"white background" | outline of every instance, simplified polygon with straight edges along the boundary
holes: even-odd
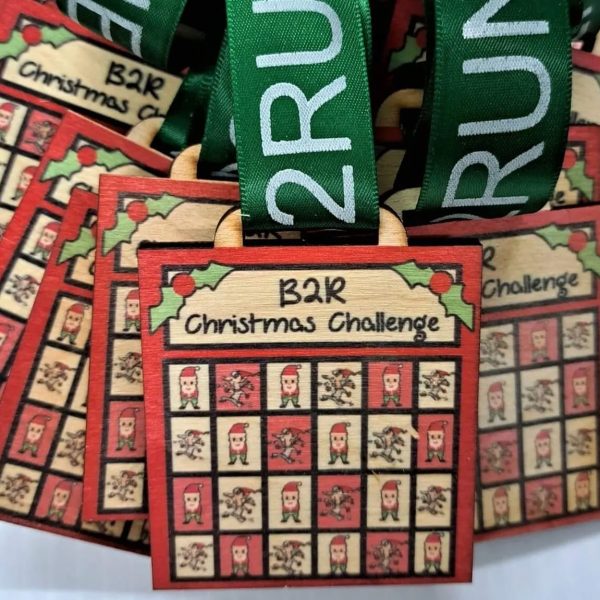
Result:
[[[110,600],[165,599],[272,600],[303,600],[309,599],[346,600],[363,600],[371,596],[374,600],[597,600],[600,596],[600,521],[476,545],[474,585],[413,587],[349,588],[233,591],[151,592],[150,564],[147,558],[7,524],[0,524],[0,600],[14,600],[105,599]]]

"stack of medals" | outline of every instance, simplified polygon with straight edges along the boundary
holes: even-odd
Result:
[[[441,0],[222,1],[208,8],[181,0],[124,3],[114,0],[0,1],[0,520],[151,556],[153,581],[157,589],[470,582],[474,542],[600,518],[599,392],[600,246],[600,46],[600,1],[587,0],[470,0],[454,4]]]

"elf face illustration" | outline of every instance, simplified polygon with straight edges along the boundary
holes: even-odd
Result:
[[[234,563],[240,565],[246,564],[248,560],[248,546],[244,544],[236,544],[232,546],[232,558]]]
[[[53,225],[55,224],[50,224],[44,228],[39,238],[37,246],[41,248],[50,250],[52,247],[57,237],[58,233],[58,229]]]
[[[443,449],[444,445],[444,438],[445,436],[444,431],[438,430],[431,430],[427,432],[428,440],[428,444],[429,448],[435,451],[439,451]]]
[[[129,438],[134,436],[135,434],[136,419],[135,416],[123,417],[123,416],[119,418],[119,435],[124,438]]]
[[[497,410],[501,409],[504,405],[504,392],[502,388],[496,388],[495,386],[491,386],[488,392],[488,401],[489,407],[493,410]]]
[[[384,388],[385,392],[389,393],[393,393],[398,391],[400,382],[400,377],[399,373],[394,373],[392,374],[385,374],[383,378]]]
[[[26,167],[22,172],[19,179],[17,190],[18,192],[23,193],[27,190],[33,178],[34,169],[31,167]]]
[[[196,513],[200,507],[201,497],[200,490],[197,491],[184,493],[184,507],[186,513]]]
[[[580,375],[576,374],[572,380],[573,391],[576,398],[582,398],[587,397],[588,393],[588,382],[587,375]]]
[[[534,351],[541,352],[545,352],[547,347],[547,333],[545,329],[537,329],[532,332],[531,336],[532,344]]]
[[[7,132],[11,125],[15,109],[15,105],[9,103],[5,103],[0,106],[0,131]]]
[[[135,298],[128,298],[126,301],[126,311],[127,315],[130,319],[135,320],[139,318],[140,314],[140,308],[139,299]]]
[[[83,320],[84,315],[78,312],[72,311],[74,310],[69,310],[65,317],[63,328],[67,331],[79,331]]]
[[[589,477],[578,477],[575,483],[575,487],[576,497],[581,500],[582,499],[586,499],[590,497],[591,490],[590,485]]]
[[[180,378],[180,390],[182,394],[189,397],[194,396],[197,392],[198,388],[198,384],[197,377],[195,376],[183,377]]]
[[[389,510],[394,510],[398,505],[398,492],[397,488],[392,489],[383,487],[381,494],[382,507]]]
[[[551,439],[547,431],[544,430],[538,434],[535,440],[535,445],[536,455],[540,458],[547,458],[551,457],[552,452]]]
[[[432,562],[439,562],[441,559],[441,541],[434,541],[428,540],[425,544],[425,555],[426,559]]]
[[[342,541],[334,539],[330,545],[330,559],[332,564],[345,564],[347,561],[347,546],[344,540],[342,543]]]
[[[51,505],[54,510],[60,509],[64,510],[67,506],[71,495],[71,490],[66,488],[59,485],[54,489]]]
[[[289,512],[296,511],[299,505],[299,491],[284,491],[282,494],[282,506],[284,510]]]
[[[281,383],[282,393],[289,395],[297,393],[298,389],[298,375],[282,375],[281,379]]]
[[[46,428],[46,424],[39,422],[39,423],[32,420],[27,427],[26,435],[25,439],[29,444],[37,446],[39,443],[43,435]]]
[[[508,514],[509,507],[508,504],[508,496],[505,494],[496,494],[493,499],[493,503],[494,513],[499,516],[503,516]]]
[[[244,432],[231,432],[229,435],[230,450],[234,452],[241,452],[245,450],[246,446],[247,438],[247,434]]]
[[[348,441],[348,434],[341,432],[332,432],[330,435],[331,450],[333,451],[342,453],[346,450]]]

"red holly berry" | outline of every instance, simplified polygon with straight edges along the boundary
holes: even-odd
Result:
[[[423,26],[417,33],[415,37],[418,47],[422,49],[425,49],[427,44],[427,33],[425,28]]]
[[[147,207],[145,203],[141,201],[134,201],[128,205],[127,210],[127,215],[133,222],[138,223],[144,222],[148,216],[148,211]]]
[[[86,167],[92,166],[96,163],[97,159],[97,152],[93,147],[89,146],[85,146],[77,151],[77,159],[81,166]]]
[[[182,297],[186,298],[192,295],[196,290],[196,285],[194,279],[188,274],[182,273],[175,276],[172,282],[172,287],[176,294]]]
[[[576,231],[571,234],[568,241],[568,247],[572,252],[577,253],[583,251],[589,242],[589,239],[586,233],[582,231]]]
[[[574,149],[570,148],[566,150],[566,151],[563,163],[563,169],[569,170],[574,167],[578,160],[578,156]]]
[[[429,283],[429,287],[432,292],[437,295],[441,295],[447,293],[450,289],[453,284],[453,280],[450,274],[443,272],[438,272],[433,274],[431,278]]]
[[[42,40],[42,33],[39,27],[34,25],[28,25],[24,27],[21,33],[23,41],[30,46],[34,46],[39,44]]]

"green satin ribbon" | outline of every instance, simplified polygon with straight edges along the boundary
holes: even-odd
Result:
[[[574,0],[579,6],[581,22],[574,30],[574,39],[578,40],[590,35],[595,35],[600,29],[600,0]]]
[[[210,96],[214,80],[214,69],[202,73],[191,72],[185,78],[175,98],[172,103],[164,122],[152,144],[153,148],[165,154],[175,154],[189,146],[199,143],[203,136]]]
[[[98,33],[107,39],[127,49],[133,54],[156,66],[163,68],[168,67],[176,30],[182,18],[188,0],[57,0],[58,7],[75,21]]]
[[[233,90],[235,130],[244,228],[248,232],[290,229],[332,228],[337,229],[377,229],[379,215],[367,63],[369,20],[365,18],[366,2],[355,0],[257,0],[245,2],[227,0],[229,52]]]
[[[418,210],[443,210],[486,216],[502,216],[512,211],[528,212],[540,209],[551,197],[562,163],[569,121],[571,82],[569,0],[465,0],[458,2],[443,0],[426,0],[430,39],[428,57],[432,74],[423,113],[430,115],[430,130],[427,160]]]

